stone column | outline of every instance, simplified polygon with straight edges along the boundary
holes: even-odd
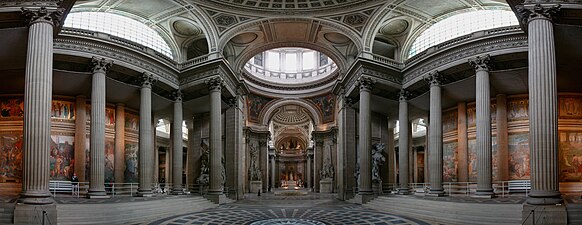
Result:
[[[219,204],[224,202],[225,196],[223,193],[223,175],[224,173],[222,163],[222,144],[221,101],[221,89],[224,81],[219,77],[215,77],[206,81],[210,92],[210,134],[209,143],[210,147],[209,160],[209,181],[208,198],[215,203]]]
[[[496,97],[496,119],[497,141],[497,161],[498,165],[497,172],[497,179],[501,181],[507,181],[509,178],[509,165],[508,136],[507,107],[506,94],[498,94]]]
[[[311,189],[312,187],[312,168],[312,155],[308,154],[307,157],[307,188]]]
[[[50,11],[45,8],[35,9],[23,9],[22,13],[26,17],[29,28],[25,80],[23,131],[23,169],[22,190],[19,202],[36,205],[44,205],[54,203],[48,190],[49,180],[49,162],[51,138],[51,116],[53,53],[53,27],[57,26],[62,15],[62,10]],[[15,211],[15,224],[17,216]],[[56,210],[54,216],[56,220]],[[29,220],[24,220],[25,224]]]
[[[467,119],[466,102],[461,102],[457,104],[458,116],[458,127],[457,131],[458,143],[458,178],[459,182],[469,182],[468,167],[468,146],[467,123]]]
[[[173,180],[173,184],[171,194],[184,194],[183,187],[182,179],[183,167],[183,136],[182,125],[183,121],[182,108],[182,94],[179,89],[173,92],[174,98],[174,110],[172,130],[173,164],[172,163]]]
[[[398,193],[404,195],[409,194],[409,174],[408,176],[409,168],[409,137],[411,137],[410,125],[408,113],[408,103],[407,101],[409,94],[405,89],[401,89],[399,96],[399,180],[399,184]]]
[[[386,149],[385,151],[387,155],[386,159],[387,163],[387,182],[393,184],[398,182],[396,179],[396,167],[395,140],[394,131],[396,123],[396,121],[392,119],[391,118],[388,122],[388,126],[387,133],[388,138],[386,144]]]
[[[106,72],[112,64],[112,60],[107,60],[103,58],[92,57],[92,74],[91,111],[90,154],[90,186],[88,192],[88,197],[93,198],[106,196],[104,183],[105,157],[105,126],[106,84]]]
[[[272,155],[270,155],[270,167],[271,171],[270,178],[271,176],[270,183],[270,188],[271,188],[270,192],[274,191],[271,189],[275,188],[276,185],[274,184],[276,183],[275,176],[275,154]]]
[[[152,74],[144,73],[140,77],[141,84],[140,95],[140,113],[139,136],[139,181],[138,196],[148,197],[153,195],[152,190],[153,173],[154,153],[154,142],[152,116],[152,108],[151,104],[152,86],[157,80]]]
[[[370,78],[361,76],[357,81],[360,90],[359,95],[359,155],[360,159],[359,163],[360,167],[359,171],[360,173],[360,179],[358,196],[362,196],[355,201],[362,204],[365,203],[371,199],[373,194],[372,186],[371,165],[371,150],[372,146],[371,141],[371,112],[370,108],[371,90],[375,82],[375,81]]]
[[[230,195],[233,199],[241,199],[244,193],[245,181],[244,177],[246,173],[244,160],[242,160],[245,153],[244,148],[245,144],[243,142],[243,103],[243,99],[241,95],[230,97],[227,101],[229,107],[225,113],[225,155],[226,178],[227,178],[226,184],[230,190],[234,191],[234,196]]]
[[[491,107],[489,73],[489,63],[490,59],[489,55],[484,55],[469,59],[469,64],[474,67],[476,74],[476,138],[477,168],[478,173],[477,182],[477,190],[474,197],[493,197],[494,195],[492,185],[492,163],[491,140],[491,118],[490,109]]]
[[[125,113],[125,109],[124,104],[118,103],[116,106],[116,111],[115,119],[116,117],[115,130],[115,140],[114,173],[115,183],[125,183],[124,171],[125,173]]]
[[[85,144],[87,139],[86,135],[87,135],[86,129],[87,129],[86,104],[86,97],[82,95],[76,97],[75,124],[75,143],[74,147],[75,165],[75,172],[82,183],[86,181],[85,173],[86,155],[86,148]]]
[[[193,120],[192,116],[188,117],[185,119],[188,132],[188,138],[187,149],[186,164],[185,168],[186,174],[186,187],[189,188],[195,184],[196,175],[194,173],[194,153],[196,146],[195,148],[194,137],[194,127]]]
[[[445,194],[442,184],[443,165],[442,161],[443,159],[442,144],[443,146],[442,123],[441,89],[440,85],[442,78],[440,74],[436,71],[434,71],[424,78],[430,84],[430,113],[429,118],[430,122],[428,139],[429,149],[430,152],[428,158],[429,174],[430,192],[426,195],[437,196],[444,196]]]
[[[529,119],[530,133],[529,137],[531,174],[531,191],[526,202],[535,205],[558,204],[563,202],[559,192],[558,173],[558,132],[556,65],[553,25],[553,17],[559,10],[559,5],[547,6],[538,4],[530,8],[520,8],[518,11],[527,22],[528,32],[528,54],[529,68],[528,72],[529,90]]]

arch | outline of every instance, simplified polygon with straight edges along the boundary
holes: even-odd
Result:
[[[323,120],[322,116],[314,106],[305,100],[301,99],[279,99],[268,105],[263,109],[259,115],[260,120],[260,124],[267,126],[269,122],[276,112],[278,108],[287,105],[297,105],[306,109],[308,112],[315,126],[320,125]]]

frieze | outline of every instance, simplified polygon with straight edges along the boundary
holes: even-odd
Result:
[[[558,102],[559,108],[559,119],[582,119],[582,96],[576,95],[566,95],[562,96],[559,96]]]
[[[26,6],[43,7],[58,7],[60,3],[63,0],[38,0],[34,1],[18,0],[2,0],[1,4],[0,2],[0,7],[22,7]]]
[[[214,69],[208,70],[204,72],[200,73],[196,73],[185,78],[180,79],[179,83],[181,86],[189,83],[193,81],[200,80],[204,78],[216,75],[219,75],[220,73],[218,68],[216,68]]]

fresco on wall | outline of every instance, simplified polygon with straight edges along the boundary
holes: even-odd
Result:
[[[51,112],[51,118],[60,119],[66,119],[73,120],[75,117],[75,104],[74,102],[55,100],[52,101]]]
[[[125,126],[126,130],[129,130],[138,131],[139,123],[139,118],[138,116],[133,114],[125,113]]]
[[[90,138],[88,134],[86,138],[85,149],[85,178],[86,180],[90,180]]]
[[[448,182],[456,182],[458,178],[457,174],[458,168],[458,143],[456,142],[450,142],[448,143],[444,143],[443,146],[443,181]]]
[[[22,134],[0,134],[0,182],[13,181],[20,181],[22,177],[22,151],[23,143]]]
[[[106,115],[105,121],[105,125],[108,126],[114,126],[115,124],[115,109],[111,108],[106,108],[105,117]]]
[[[468,106],[467,109],[467,126],[470,127],[475,127],[476,125],[476,109],[475,105],[471,106]]]
[[[582,96],[559,96],[559,118],[562,119],[578,119],[582,118]]]
[[[261,111],[268,102],[272,100],[272,99],[256,95],[250,94],[248,95],[247,96],[247,101],[249,116],[249,120],[251,120],[257,122]]]
[[[507,115],[508,121],[528,120],[528,99],[526,98],[509,98],[507,104]]]
[[[322,114],[323,116],[323,122],[325,123],[330,122],[334,120],[335,99],[335,98],[333,94],[327,94],[329,95],[320,96],[309,99],[311,102],[315,104],[315,105]]]
[[[497,140],[496,136],[492,136],[491,138],[492,148],[491,147],[492,153],[491,155],[492,159],[492,178],[493,180],[497,180],[497,176],[498,172],[497,173],[498,167],[498,158],[497,154],[498,154]]]
[[[509,164],[509,180],[515,180],[530,179],[530,163],[529,140],[529,133],[517,133],[515,134],[509,134],[508,137]]]
[[[457,130],[457,122],[458,124],[457,118],[457,114],[458,114],[457,110],[451,110],[443,113],[443,117],[442,121],[443,127],[443,132],[448,132],[452,131]]]
[[[72,175],[74,171],[74,136],[51,135],[50,164],[50,179],[55,180],[69,180]]]
[[[560,177],[560,182],[582,182],[582,132],[580,131],[578,132],[559,132],[559,143]]]
[[[477,181],[477,156],[476,143],[476,139],[469,139],[468,142],[468,154],[467,159],[469,181],[473,182]]]
[[[139,181],[138,172],[138,143],[132,142],[126,142],[125,145],[125,169],[124,173],[125,181],[123,182],[132,183],[137,182]]]
[[[105,182],[107,183],[111,182],[111,183],[115,182],[114,177],[114,139],[106,138],[105,141],[105,172],[104,170],[105,176]]]
[[[23,116],[24,106],[22,97],[1,97],[0,100],[0,115],[2,118],[21,117]]]

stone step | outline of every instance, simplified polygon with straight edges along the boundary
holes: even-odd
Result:
[[[582,224],[582,204],[567,204],[568,219],[567,220],[569,225],[575,225]]]
[[[0,203],[0,224],[12,224],[12,223],[14,212],[15,203]]]

